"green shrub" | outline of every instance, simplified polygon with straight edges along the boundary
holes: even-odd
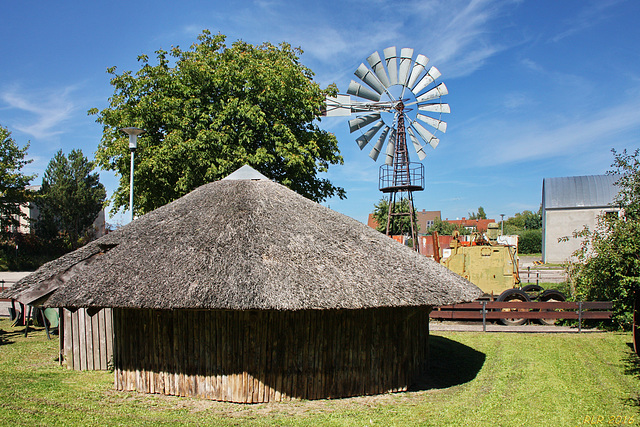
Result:
[[[517,233],[519,237],[518,249],[520,254],[532,254],[541,253],[542,249],[542,229],[534,229],[532,230],[524,230]]]

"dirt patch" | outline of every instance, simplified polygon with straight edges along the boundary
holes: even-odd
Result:
[[[134,392],[124,392],[112,390],[107,392],[106,401],[116,404],[125,401],[129,402],[134,401],[151,411],[161,411],[169,409],[178,410],[183,409],[193,414],[205,412],[226,417],[247,419],[265,416],[307,416],[347,410],[351,407],[355,408],[386,406],[399,403],[408,403],[414,400],[418,401],[423,394],[438,391],[436,390],[425,390],[346,398],[336,399],[306,400],[295,400],[284,402],[278,402],[254,404],[244,404],[214,401],[204,399],[170,396],[158,394],[152,395]]]

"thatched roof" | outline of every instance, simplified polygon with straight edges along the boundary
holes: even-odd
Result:
[[[243,169],[225,179],[202,186],[181,198],[141,217],[112,233],[45,265],[20,281],[4,295],[28,303],[37,302],[56,307],[109,307],[175,309],[263,309],[292,310],[437,305],[474,300],[481,294],[478,288],[434,261],[417,253],[360,222],[311,201],[251,170]]]

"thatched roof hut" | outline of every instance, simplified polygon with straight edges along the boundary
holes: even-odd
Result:
[[[221,400],[257,402],[295,397],[312,398],[367,394],[405,388],[416,374],[425,368],[428,331],[428,314],[432,306],[474,300],[481,294],[478,288],[438,264],[357,221],[319,205],[274,182],[245,166],[225,179],[199,187],[192,192],[71,253],[45,265],[16,284],[5,296],[27,302],[67,308],[113,309],[114,362],[117,388],[182,395],[197,395]]]

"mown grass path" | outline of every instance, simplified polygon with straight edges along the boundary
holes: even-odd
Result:
[[[251,405],[243,405],[163,396],[113,391],[113,374],[106,372],[75,372],[59,366],[54,359],[57,352],[57,340],[47,341],[43,330],[37,330],[24,339],[21,329],[13,329],[7,320],[0,320],[0,424],[5,425],[276,425],[399,426],[424,425],[549,426],[604,425],[640,425],[640,363],[630,350],[631,335],[623,333],[575,334],[523,334],[513,333],[433,332],[431,339],[431,369],[411,392],[346,399]]]

